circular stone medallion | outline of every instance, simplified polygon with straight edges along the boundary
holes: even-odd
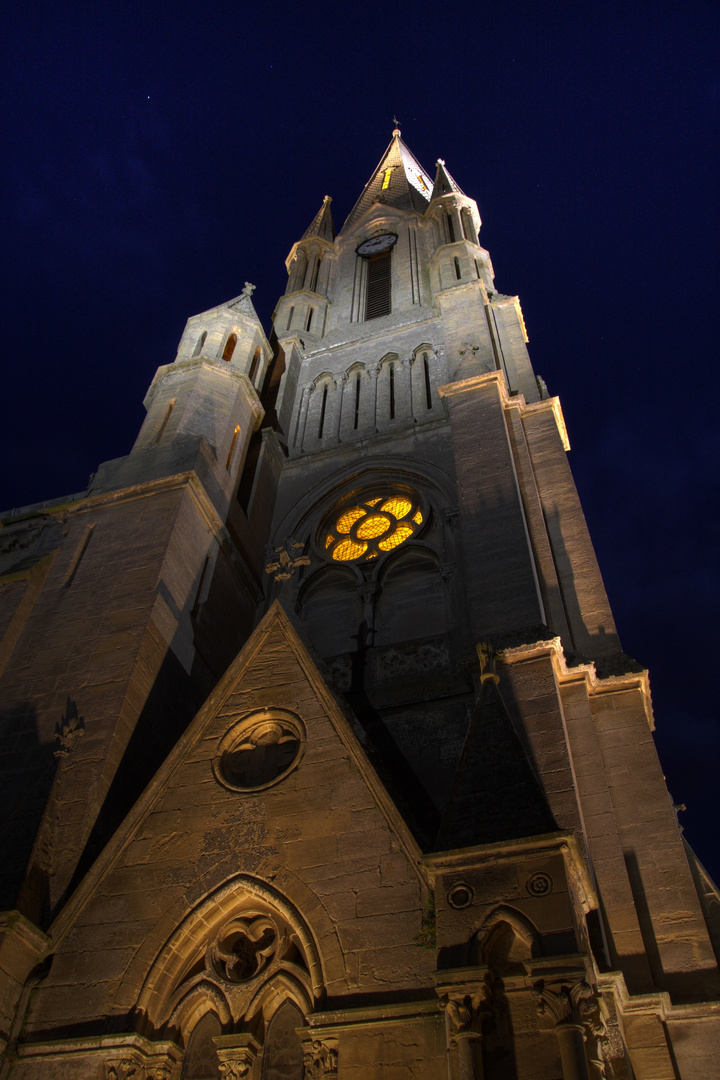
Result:
[[[237,791],[254,791],[266,788],[280,781],[300,762],[305,746],[305,728],[297,714],[281,709],[265,709],[250,713],[235,723],[219,742],[213,762],[213,769],[216,779],[226,788]]]

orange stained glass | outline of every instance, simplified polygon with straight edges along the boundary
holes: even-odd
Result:
[[[326,549],[331,546],[331,545],[334,541],[335,537],[331,534],[328,534],[326,538],[325,545]]]
[[[413,516],[412,520],[419,525],[422,524],[423,520],[422,514],[419,508]]]
[[[366,501],[366,505],[375,507],[379,501],[380,503],[380,497],[369,500]]]
[[[338,519],[335,526],[337,532],[343,534],[348,534],[354,522],[365,515],[366,511],[359,507],[354,507],[341,515]]]
[[[376,558],[378,557],[378,553],[375,551],[371,551],[367,556],[367,562],[371,559]]]
[[[367,548],[367,543],[358,543],[350,539],[346,539],[337,544],[332,553],[333,559],[339,561],[347,561],[355,559],[363,555]]]
[[[380,509],[390,514],[399,519],[407,515],[412,508],[412,504],[411,500],[403,496],[394,496],[384,501]]]
[[[369,539],[378,537],[384,534],[392,527],[390,521],[385,517],[377,514],[367,516],[356,529],[356,534],[358,538],[365,539]]]
[[[393,533],[392,535],[378,543],[379,549],[383,551],[389,551],[398,546],[411,536],[414,530],[411,525],[400,524]]]

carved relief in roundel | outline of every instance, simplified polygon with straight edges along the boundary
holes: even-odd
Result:
[[[248,714],[232,726],[219,742],[213,762],[213,770],[218,781],[228,789],[238,791],[253,791],[265,788],[282,780],[300,761],[305,745],[305,731],[301,718],[285,709],[264,709]]]

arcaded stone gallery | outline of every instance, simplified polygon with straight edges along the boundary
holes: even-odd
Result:
[[[655,750],[648,673],[623,653],[566,457],[569,444],[559,401],[532,370],[519,298],[498,293],[477,210],[439,159],[433,178],[416,160],[397,132],[337,236],[328,196],[287,257],[288,283],[267,338],[253,306],[252,289],[188,320],[175,360],[158,369],[145,399],[147,416],[128,456],[101,463],[87,491],[2,516],[0,532],[0,728],[3,840],[0,867],[0,1078],[15,1080],[302,1080],[713,1080],[720,1060],[720,894],[682,838]]]

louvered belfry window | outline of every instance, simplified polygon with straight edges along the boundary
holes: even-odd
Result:
[[[366,316],[367,320],[391,314],[391,252],[388,250],[372,256],[367,260],[367,277]]]

